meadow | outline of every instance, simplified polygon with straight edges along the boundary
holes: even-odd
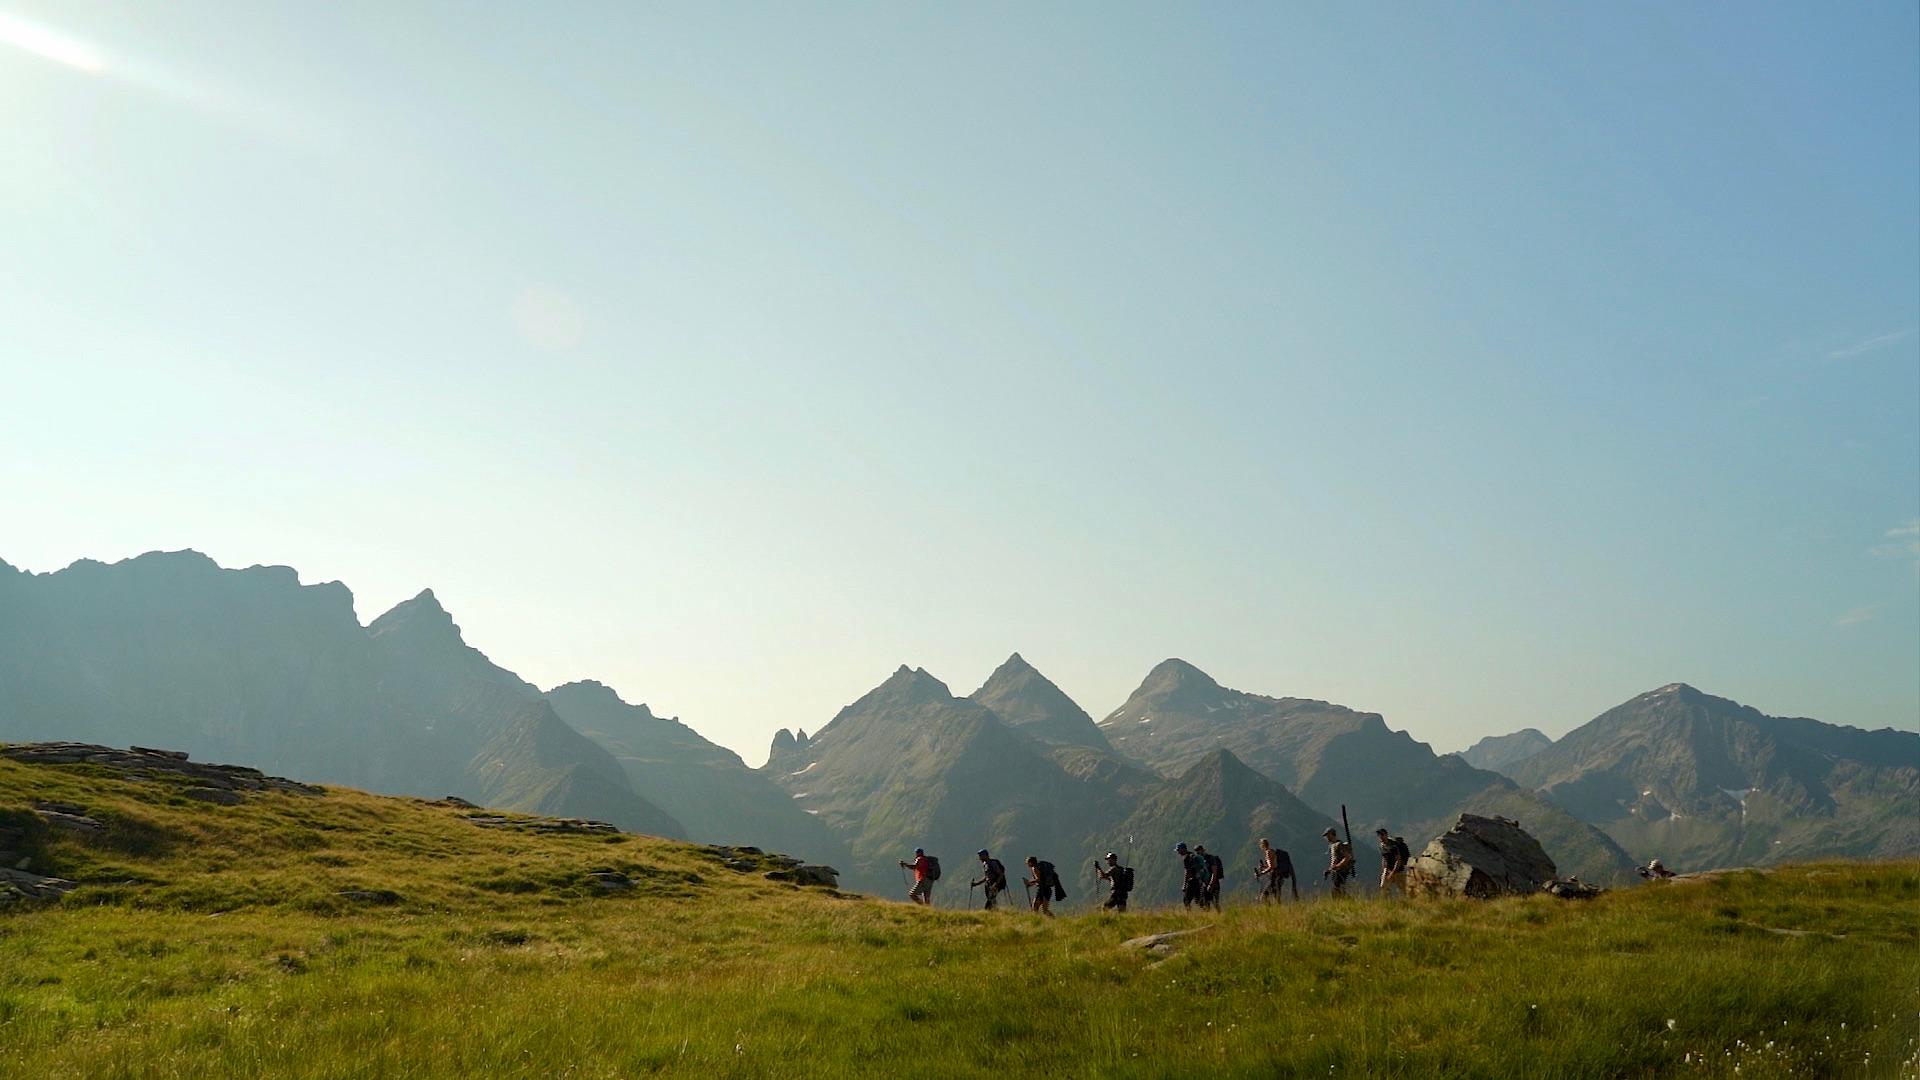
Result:
[[[544,1077],[890,1075],[1551,1077],[1920,1076],[1920,864],[1818,864],[1616,891],[1591,901],[1317,901],[1268,909],[1242,901],[1215,915],[1163,910],[1098,915],[1078,892],[1063,917],[937,909],[769,881],[726,851],[632,836],[556,835],[475,826],[460,807],[332,789],[320,795],[257,793],[236,807],[197,803],[170,779],[129,780],[94,766],[28,766],[0,760],[0,824],[33,829],[35,865],[82,883],[61,902],[0,909],[0,1077]],[[78,804],[108,827],[96,837],[43,829],[29,809],[39,799]],[[1170,956],[1122,946],[1128,938],[1189,929]],[[942,903],[964,903],[963,868],[941,886]],[[592,875],[612,871],[634,884],[608,893]]]

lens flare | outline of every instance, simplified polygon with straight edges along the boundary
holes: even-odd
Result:
[[[0,45],[8,45],[53,62],[90,74],[100,73],[107,67],[104,55],[92,46],[49,29],[0,12]]]

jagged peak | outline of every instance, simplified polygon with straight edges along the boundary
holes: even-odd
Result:
[[[450,614],[441,604],[432,589],[428,587],[411,598],[396,605],[377,618],[367,628],[375,636],[403,629],[436,628],[451,632],[455,638],[459,638],[459,628],[454,623]]]
[[[946,684],[922,668],[912,668],[903,663],[878,689],[897,693],[904,692],[917,696],[936,695],[940,698],[950,698],[951,694]]]

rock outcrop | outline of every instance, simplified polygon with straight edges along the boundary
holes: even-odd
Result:
[[[1512,819],[1466,814],[1446,833],[1430,842],[1411,864],[1407,873],[1410,892],[1420,895],[1487,898],[1503,895],[1535,893],[1557,879],[1557,868],[1538,841]]]
[[[25,764],[52,765],[94,764],[143,779],[174,775],[192,781],[195,786],[186,794],[209,801],[223,801],[226,793],[268,790],[313,795],[323,794],[323,788],[273,776],[249,767],[191,762],[184,752],[134,747],[125,750],[84,743],[64,742],[42,742],[0,746],[0,756]]]

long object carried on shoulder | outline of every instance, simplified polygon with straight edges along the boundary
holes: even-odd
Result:
[[[1347,812],[1345,805],[1341,803],[1342,821],[1346,842],[1349,848],[1349,857],[1354,864],[1348,873],[1357,875],[1357,853],[1354,849]]]

